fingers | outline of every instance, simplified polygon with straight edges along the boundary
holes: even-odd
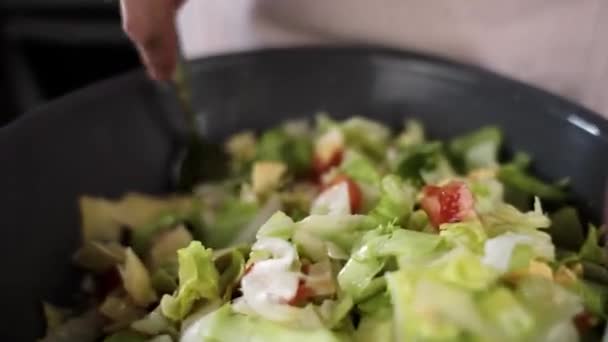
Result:
[[[149,74],[154,80],[166,80],[171,78],[177,62],[178,44],[175,22],[176,11],[182,0],[121,0],[121,12],[123,20],[123,29],[134,43]]]

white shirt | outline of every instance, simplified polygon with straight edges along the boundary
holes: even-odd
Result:
[[[313,44],[372,43],[429,53],[480,66],[538,86],[585,105],[608,116],[608,0],[432,0],[189,0],[180,13],[179,23],[183,49],[188,58],[265,47]]]

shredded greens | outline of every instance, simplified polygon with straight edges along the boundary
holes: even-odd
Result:
[[[420,121],[408,121],[397,134],[381,123],[357,116],[341,122],[321,115],[312,126],[303,121],[287,123],[257,135],[249,131],[236,134],[225,143],[230,167],[223,180],[204,182],[186,196],[162,198],[132,193],[116,201],[85,196],[80,200],[84,243],[75,256],[76,263],[89,272],[83,287],[85,303],[69,311],[44,303],[49,322],[48,342],[60,335],[108,342],[293,341],[573,341],[599,337],[608,313],[608,254],[604,245],[606,229],[582,221],[577,210],[570,203],[563,183],[546,183],[528,173],[532,158],[520,152],[503,164],[501,157],[502,132],[496,127],[486,127],[446,142],[429,140]],[[87,330],[73,328],[75,322],[86,322]]]

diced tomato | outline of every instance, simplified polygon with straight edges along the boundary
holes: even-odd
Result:
[[[434,227],[438,227],[444,223],[458,222],[475,216],[473,195],[466,184],[461,181],[453,181],[444,186],[426,186],[423,190],[423,198],[421,202],[422,207],[429,217],[431,222]]]
[[[287,302],[287,304],[294,306],[300,305],[306,302],[310,297],[314,296],[314,293],[312,289],[308,288],[305,284],[304,280],[301,279],[299,283],[297,291],[295,295],[292,299]]]
[[[584,311],[575,316],[573,320],[576,327],[580,334],[584,334],[586,332],[594,326],[596,322],[594,316],[587,311]]]
[[[343,154],[342,150],[337,149],[333,151],[330,157],[326,159],[322,158],[316,153],[313,157],[313,168],[315,175],[317,179],[326,172],[332,168],[340,165],[342,161]]]
[[[360,187],[350,178],[344,174],[340,174],[331,180],[324,188],[324,190],[341,183],[346,182],[348,190],[351,212],[352,214],[357,213],[361,210],[363,196]]]

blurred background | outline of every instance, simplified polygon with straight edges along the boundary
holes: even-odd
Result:
[[[137,55],[121,30],[118,4],[117,0],[0,0],[0,126],[4,125],[34,106],[94,82],[133,68],[138,65]]]

